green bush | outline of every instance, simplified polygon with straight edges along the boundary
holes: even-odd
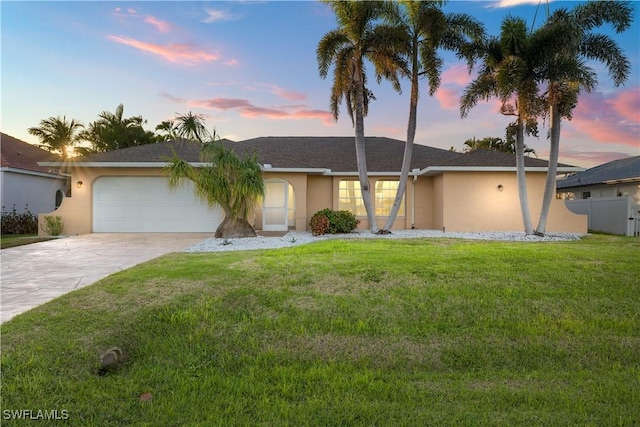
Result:
[[[25,205],[25,210],[22,214],[17,212],[15,205],[14,204],[11,212],[5,212],[3,206],[1,214],[1,224],[0,226],[2,234],[36,234],[38,231],[38,223],[37,216],[31,213],[28,208],[28,205]]]
[[[44,231],[53,236],[57,236],[61,235],[64,229],[64,225],[61,217],[56,215],[57,216],[48,216],[44,216],[45,223],[42,227]]]
[[[311,220],[311,226],[313,234],[316,235],[328,233],[331,234],[352,233],[357,227],[359,221],[353,213],[344,210],[340,211],[334,211],[326,208],[314,214]],[[326,217],[326,221],[322,219]],[[329,224],[325,224],[327,220]]]

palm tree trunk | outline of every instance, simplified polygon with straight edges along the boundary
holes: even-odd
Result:
[[[527,235],[533,235],[533,228],[529,208],[525,170],[524,141],[524,123],[521,116],[519,116],[517,125],[516,152],[517,180],[521,212],[526,236]]]
[[[539,221],[535,233],[537,235],[544,235],[552,198],[556,191],[556,181],[559,151],[561,118],[559,112],[559,108],[557,103],[553,103],[550,108],[550,147],[549,162],[545,187]]]
[[[365,138],[364,131],[364,82],[362,76],[362,59],[355,60],[354,75],[354,83],[356,87],[355,118],[355,147],[357,164],[362,197],[372,233],[377,233],[378,229],[371,197],[371,193],[368,178],[368,170],[366,160]]]
[[[413,49],[411,84],[411,91],[409,117],[407,128],[407,140],[406,140],[399,182],[395,198],[388,218],[381,232],[383,234],[389,234],[392,227],[395,221],[405,193],[411,164],[414,140],[416,131],[417,115],[418,93],[419,89],[418,74],[418,49]]]

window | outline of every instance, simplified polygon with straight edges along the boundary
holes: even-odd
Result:
[[[342,180],[339,184],[339,191],[338,210],[346,210],[351,212],[357,216],[366,216],[366,211],[362,199],[361,190],[359,181],[351,180]]]
[[[64,198],[64,194],[62,190],[58,189],[56,192],[55,199],[55,209],[58,209],[62,203]]]
[[[591,197],[591,192],[589,191],[583,191],[582,194],[582,199],[587,199]]]
[[[389,216],[395,198],[399,183],[398,181],[381,181],[376,181],[375,190],[375,210],[376,216]],[[405,199],[404,195],[398,212],[398,216],[405,216]]]
[[[342,180],[339,185],[339,198],[338,209],[350,211],[357,216],[366,216],[366,211],[363,203],[360,185],[360,181],[350,180]],[[374,201],[375,215],[380,217],[389,216],[396,194],[399,183],[398,181],[387,181],[381,180],[376,182],[375,187],[375,194],[373,195]],[[398,213],[399,216],[405,216],[405,200],[404,196]]]

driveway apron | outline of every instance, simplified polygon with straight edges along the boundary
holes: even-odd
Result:
[[[21,313],[71,291],[91,284],[107,276],[168,253],[181,251],[198,242],[213,235],[203,233],[98,233],[69,237],[0,250],[0,321],[4,322]]]

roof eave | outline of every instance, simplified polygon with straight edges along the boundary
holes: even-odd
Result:
[[[10,167],[1,167],[0,171],[5,172],[11,172],[26,175],[38,176],[42,177],[58,179],[65,179],[71,176],[68,174],[52,172],[38,171],[20,168]]]
[[[416,175],[434,175],[445,172],[516,172],[517,168],[514,166],[430,166],[419,171]],[[556,169],[558,174],[584,171],[584,168],[571,166],[560,166]],[[548,167],[525,167],[525,172],[547,172]]]

